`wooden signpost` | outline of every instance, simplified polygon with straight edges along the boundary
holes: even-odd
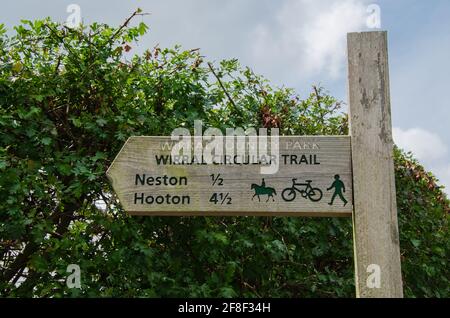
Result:
[[[231,215],[353,217],[354,237],[356,291],[358,297],[403,297],[402,288],[393,160],[393,146],[391,125],[386,32],[366,32],[348,34],[350,136],[299,136],[279,137],[276,157],[269,151],[268,156],[255,158],[245,157],[240,158],[224,155],[220,162],[212,164],[201,159],[177,161],[171,154],[174,144],[170,137],[132,137],[127,141],[109,169],[107,173],[120,202],[126,211],[133,215],[186,216],[218,216]],[[275,173],[261,174],[261,166],[275,164],[277,168]],[[206,147],[205,142],[201,140],[201,147]]]
[[[358,297],[403,297],[400,259],[400,255],[393,156],[393,147],[390,100],[387,37],[387,32],[364,32],[348,34],[348,62],[350,126],[352,142],[352,162],[354,194],[354,208],[353,219],[355,262],[356,291]],[[380,269],[380,288],[371,288],[367,281],[370,271]]]

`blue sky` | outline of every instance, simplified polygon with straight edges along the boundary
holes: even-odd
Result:
[[[186,48],[200,47],[209,60],[217,61],[224,58],[238,58],[243,65],[247,65],[276,84],[295,88],[302,96],[306,96],[313,84],[321,84],[332,94],[343,101],[347,101],[345,36],[348,31],[369,31],[366,21],[370,14],[365,11],[370,4],[377,4],[381,10],[381,30],[388,30],[394,140],[402,147],[415,153],[428,170],[433,171],[450,189],[450,99],[447,95],[450,90],[450,0],[419,1],[415,0],[384,0],[376,1],[354,0],[144,0],[140,1],[98,0],[50,0],[44,1],[16,0],[2,3],[0,22],[10,27],[18,23],[22,19],[34,19],[49,16],[63,23],[69,15],[66,11],[68,4],[77,4],[81,9],[81,17],[85,23],[96,21],[119,25],[137,6],[152,14],[141,19],[150,26],[150,31],[134,49],[137,54],[158,43],[162,46],[181,44]]]

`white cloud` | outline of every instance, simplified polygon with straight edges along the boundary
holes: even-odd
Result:
[[[445,191],[450,194],[450,166],[448,157],[449,149],[438,135],[424,129],[419,128],[415,128],[404,130],[400,128],[393,128],[393,135],[395,143],[404,150],[412,152],[417,159],[425,166],[426,170],[430,171],[439,179],[439,183],[446,187]]]
[[[427,163],[443,158],[448,154],[448,149],[446,145],[438,135],[420,128],[414,128],[406,130],[402,130],[401,128],[393,128],[394,141],[399,147],[407,151],[411,151],[418,159]]]
[[[259,69],[269,67],[273,63],[281,58],[288,71],[295,72],[298,76],[307,77],[319,73],[332,78],[338,78],[343,74],[346,54],[346,33],[354,31],[359,31],[364,27],[367,16],[366,9],[366,1],[350,0],[329,0],[323,1],[301,0],[287,0],[281,7],[276,14],[275,20],[259,25],[255,28],[252,49],[252,55]]]

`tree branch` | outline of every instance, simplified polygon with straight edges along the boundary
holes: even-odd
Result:
[[[235,103],[224,86],[221,80],[218,76],[214,70],[214,69],[211,63],[209,62],[208,61],[208,65],[212,73],[215,77],[218,80],[219,84],[226,95],[228,99],[235,109],[237,109],[237,107]]]
[[[114,34],[110,37],[109,42],[111,43],[120,33],[123,29],[127,27],[129,23],[134,17],[138,16],[142,16],[149,15],[149,13],[140,13],[143,12],[139,9],[137,9],[132,15],[125,20],[125,21]]]

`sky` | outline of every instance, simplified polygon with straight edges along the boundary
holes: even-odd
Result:
[[[137,18],[137,22],[145,22],[151,29],[132,51],[139,53],[158,44],[162,47],[169,47],[180,43],[185,49],[199,48],[209,61],[236,58],[244,65],[263,75],[276,85],[294,88],[302,97],[306,97],[313,85],[321,85],[332,95],[345,102],[347,98],[346,45],[346,32],[388,30],[392,114],[394,141],[402,148],[413,153],[427,169],[433,172],[447,188],[446,192],[450,194],[450,99],[447,95],[450,91],[450,0],[383,0],[377,1],[355,0],[135,0],[128,1],[110,0],[16,0],[3,2],[0,11],[0,22],[10,28],[19,23],[21,19],[34,19],[48,17],[64,23],[74,12],[67,9],[73,3],[80,8],[80,16],[84,23],[98,22],[119,25],[138,7],[151,15]]]

